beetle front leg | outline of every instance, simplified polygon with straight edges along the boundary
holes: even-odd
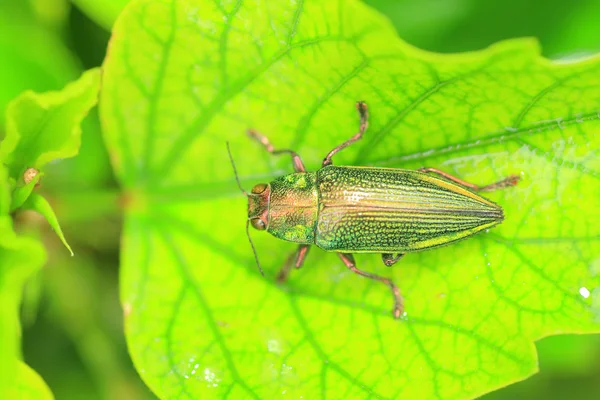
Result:
[[[332,156],[352,144],[361,139],[368,126],[368,109],[367,105],[364,101],[360,101],[356,103],[356,107],[360,115],[360,123],[359,132],[346,141],[339,145],[329,152],[322,163],[322,167],[332,164]]]
[[[293,266],[297,269],[301,268],[303,264],[309,249],[310,249],[310,246],[305,244],[301,244],[295,253],[290,254],[284,265],[281,269],[277,277],[277,282],[283,282],[287,280],[290,271],[292,266]]]
[[[286,149],[276,150],[267,137],[261,134],[257,131],[253,129],[249,129],[247,134],[251,137],[255,139],[263,145],[268,152],[274,155],[286,154],[286,153],[291,155],[294,168],[296,172],[306,172],[306,169],[299,155],[294,151],[290,149]]]
[[[354,258],[351,254],[339,253],[338,254],[339,257],[350,270],[362,276],[379,281],[387,285],[391,290],[394,297],[394,307],[393,314],[395,318],[399,318],[403,313],[403,302],[402,297],[398,288],[390,279],[379,276],[375,274],[370,273],[360,270],[356,267]]]
[[[491,191],[508,187],[515,186],[521,178],[517,175],[512,175],[500,181],[484,186],[480,186],[467,182],[447,173],[437,169],[433,168],[420,168],[418,171],[426,173],[434,173],[461,185],[469,188],[475,191]]]
[[[386,266],[390,267],[400,260],[404,255],[404,253],[399,253],[394,256],[393,254],[389,253],[383,253],[382,256],[382,260]]]

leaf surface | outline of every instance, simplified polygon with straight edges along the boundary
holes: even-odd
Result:
[[[17,375],[18,390],[16,394],[20,400],[53,400],[54,398],[50,390],[44,381],[36,372],[23,362],[19,362],[18,366]]]
[[[8,213],[10,205],[10,189],[5,168],[0,163],[0,352],[2,356],[0,360],[0,398],[15,398],[15,391],[20,391],[23,385],[21,373],[19,369],[20,345],[19,307],[24,286],[28,278],[40,269],[45,260],[45,252],[40,242],[30,238],[17,236],[12,229],[12,221]]]
[[[106,143],[124,192],[126,213],[122,253],[122,294],[128,342],[135,363],[145,381],[160,397],[223,398],[448,398],[470,398],[527,377],[537,370],[534,341],[551,334],[598,332],[600,247],[599,200],[600,59],[555,64],[540,57],[537,44],[529,39],[502,42],[484,51],[454,55],[440,55],[420,51],[401,41],[384,18],[358,1],[333,2],[166,1],[133,1],[117,21],[104,71],[100,110]],[[392,299],[386,287],[348,272],[336,256],[313,248],[302,270],[294,271],[287,283],[275,284],[276,272],[296,246],[253,231],[266,278],[260,277],[245,235],[246,201],[237,189],[224,144],[229,141],[245,188],[292,171],[289,157],[274,158],[244,134],[251,126],[267,134],[276,147],[296,149],[310,171],[317,169],[328,151],[357,132],[358,122],[354,103],[365,99],[371,110],[370,127],[364,139],[333,158],[336,164],[413,168],[435,167],[480,185],[517,173],[524,179],[517,187],[485,195],[505,208],[506,221],[495,229],[454,245],[407,256],[389,270],[378,255],[357,255],[359,268],[394,278],[404,293],[407,317],[396,321],[391,316]]]

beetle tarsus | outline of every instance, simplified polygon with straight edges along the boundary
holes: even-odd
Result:
[[[382,259],[385,265],[389,267],[393,266],[396,263],[405,255],[403,253],[399,253],[394,256],[393,254],[389,253],[383,253],[382,255]]]
[[[396,305],[393,311],[393,314],[395,319],[399,319],[404,313],[404,311],[402,307],[402,305]]]
[[[498,182],[479,188],[479,191],[492,191],[509,187],[514,186],[520,181],[521,177],[517,175],[512,175]]]
[[[402,296],[398,287],[389,278],[381,277],[381,276],[363,271],[357,268],[354,258],[351,254],[341,253],[337,254],[346,266],[348,268],[355,273],[370,279],[376,280],[381,282],[388,286],[391,290],[394,297],[394,305],[393,314],[395,318],[399,318],[404,313]]]
[[[332,158],[335,154],[359,140],[360,140],[368,127],[368,108],[367,104],[363,101],[356,102],[356,107],[359,113],[360,117],[360,123],[359,132],[352,136],[351,138],[339,145],[329,152],[323,161],[322,166],[323,167],[327,166],[332,164]]]

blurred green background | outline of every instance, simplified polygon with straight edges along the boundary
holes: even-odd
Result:
[[[154,398],[138,377],[127,354],[122,328],[122,316],[118,298],[118,273],[120,225],[119,194],[102,141],[97,115],[93,112],[84,123],[82,148],[79,157],[57,163],[48,170],[41,189],[53,205],[76,256],[71,258],[44,221],[30,214],[19,215],[18,229],[40,231],[49,253],[49,262],[40,275],[28,285],[22,313],[24,329],[24,360],[42,375],[58,399],[139,399]],[[581,0],[569,2],[554,0],[507,0],[501,1],[455,0],[365,0],[369,4],[388,16],[404,40],[419,48],[437,52],[457,52],[480,49],[500,40],[514,37],[533,36],[539,38],[544,56],[555,59],[569,59],[600,51],[600,0]],[[0,138],[4,129],[7,102],[26,89],[41,91],[59,89],[86,69],[102,64],[110,35],[110,26],[127,0],[0,0]],[[530,379],[485,396],[489,399],[542,398],[548,399],[589,398],[600,392],[600,336],[573,336],[548,337],[538,343],[541,373]]]

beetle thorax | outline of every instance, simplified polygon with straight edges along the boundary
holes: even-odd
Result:
[[[270,193],[268,223],[267,231],[276,237],[292,242],[309,244],[313,243],[317,220],[318,206],[318,197],[316,183],[316,175],[313,171],[304,173],[296,173],[283,176],[276,179],[270,183]]]

